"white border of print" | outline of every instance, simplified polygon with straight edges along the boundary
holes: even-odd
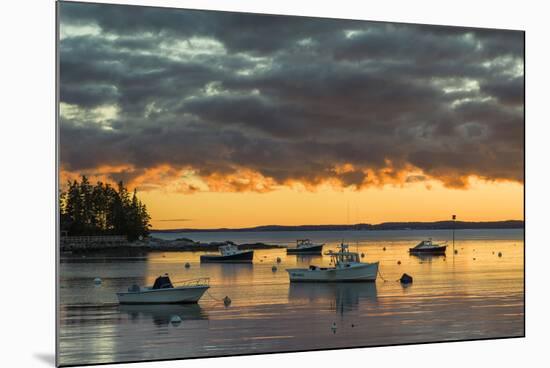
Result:
[[[334,2],[283,0],[256,1],[248,0],[170,0],[127,1],[121,0],[115,3],[327,17],[526,30],[526,69],[527,199],[526,208],[527,322],[525,339],[516,339],[358,349],[143,363],[132,365],[142,367],[166,367],[213,368],[222,365],[236,365],[240,367],[325,366],[361,362],[370,366],[445,367],[483,366],[518,367],[530,362],[545,361],[547,310],[545,263],[550,257],[546,234],[549,177],[547,159],[550,155],[548,140],[550,136],[546,107],[550,82],[547,67],[550,50],[547,46],[547,13],[544,2],[478,1],[463,0],[458,2],[390,0],[374,2],[342,0]],[[4,2],[0,25],[2,38],[2,129],[0,149],[2,164],[2,179],[0,185],[2,235],[1,240],[3,294],[0,313],[3,348],[0,357],[1,366],[52,366],[54,353],[55,180],[55,95],[54,56],[55,4],[53,0],[23,0]]]

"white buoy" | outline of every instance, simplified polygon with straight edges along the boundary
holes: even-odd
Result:
[[[186,262],[188,263],[185,263],[184,267],[186,268],[190,268],[190,263]]]
[[[182,321],[181,317],[177,315],[173,315],[175,316],[172,316],[170,321],[172,325],[176,326],[180,324]]]
[[[273,265],[272,267],[272,271],[275,272],[277,271],[277,266]]]
[[[101,284],[102,282],[101,278],[97,277],[94,279],[94,283],[97,285]]]
[[[276,261],[278,262],[276,263],[281,263],[281,258],[279,257],[277,257]]]

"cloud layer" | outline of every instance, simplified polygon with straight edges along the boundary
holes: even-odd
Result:
[[[269,191],[277,186],[297,183],[312,188],[322,183],[359,189],[369,185],[400,184],[436,179],[451,187],[465,187],[471,175],[487,180],[523,181],[523,33],[519,32],[322,19],[91,4],[61,3],[60,20],[60,122],[61,166],[65,173],[87,173],[113,180],[124,179],[146,189],[162,187],[169,183],[172,189],[188,193],[198,190],[243,191]]]

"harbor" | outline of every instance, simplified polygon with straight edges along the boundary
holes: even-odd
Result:
[[[292,245],[299,238],[325,244],[321,255],[288,255],[285,248],[255,249],[252,263],[200,263],[200,257],[210,252],[168,251],[149,252],[144,256],[112,258],[67,254],[61,257],[60,326],[61,364],[116,362],[169,358],[228,355],[311,349],[387,345],[395,342],[406,343],[520,336],[524,335],[523,270],[523,229],[459,230],[453,254],[451,232],[447,230],[385,231],[266,232],[154,234],[167,239],[186,237],[198,242],[216,242],[230,239],[238,244],[260,242]],[[351,252],[364,255],[362,262],[380,262],[380,274],[375,282],[355,283],[290,283],[287,269],[315,266],[329,267],[331,258],[325,252],[336,251],[344,238]],[[158,276],[167,273],[174,281],[209,277],[209,288],[196,304],[171,305],[120,305],[115,293],[126,290],[132,285],[153,285]],[[450,242],[446,256],[409,254],[409,249],[430,236],[437,243]],[[415,277],[412,284],[404,285],[397,281],[404,272]],[[223,303],[224,296],[232,298],[229,306]],[[100,277],[99,285],[93,281]]]

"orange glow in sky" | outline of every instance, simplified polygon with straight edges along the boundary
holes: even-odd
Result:
[[[415,183],[365,188],[361,190],[345,189],[337,189],[324,184],[313,191],[304,189],[285,187],[265,193],[251,192],[197,192],[192,194],[172,193],[160,190],[143,191],[139,195],[146,204],[151,215],[153,228],[158,229],[183,228],[218,228],[222,227],[235,228],[269,225],[333,224],[378,223],[392,221],[436,221],[450,219],[451,214],[457,214],[459,220],[470,221],[493,221],[515,219],[523,219],[523,185],[516,182],[487,182],[473,179],[468,189],[450,189],[435,181],[429,183],[429,190],[426,183]]]

